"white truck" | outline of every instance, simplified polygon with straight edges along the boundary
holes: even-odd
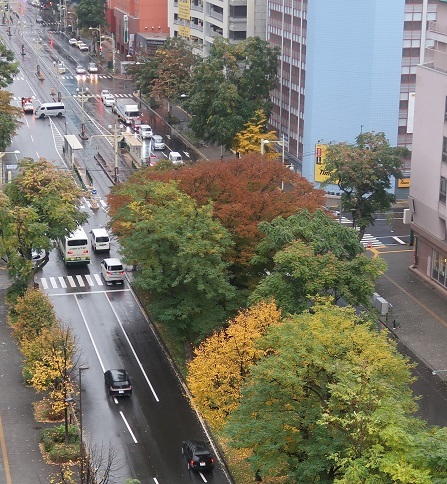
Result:
[[[129,126],[134,118],[140,118],[141,114],[136,103],[132,99],[126,98],[116,99],[116,103],[112,108],[113,112],[117,114],[119,120],[125,124]]]

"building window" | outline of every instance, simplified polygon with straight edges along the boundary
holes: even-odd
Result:
[[[445,177],[441,177],[440,186],[439,197],[439,201],[443,203],[447,202],[446,201],[447,189],[447,180]]]
[[[442,156],[442,161],[447,163],[447,137],[444,136],[443,139]]]

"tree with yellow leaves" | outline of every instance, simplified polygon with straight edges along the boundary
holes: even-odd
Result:
[[[13,330],[14,337],[20,342],[27,340],[32,341],[42,333],[45,328],[49,329],[55,325],[56,321],[56,316],[52,305],[47,295],[36,289],[28,289],[22,297],[18,297],[16,304],[14,306],[14,310],[9,312],[8,321]]]
[[[242,129],[235,137],[233,143],[233,149],[241,154],[244,154],[252,152],[260,152],[261,140],[267,140],[272,141],[278,138],[275,131],[266,132],[267,118],[263,110],[260,109],[256,111],[254,118],[244,125]]]
[[[44,329],[41,334],[32,340],[27,340],[22,343],[22,351],[25,357],[24,366],[24,375],[29,377],[29,382],[37,392],[48,392],[53,415],[58,415],[65,409],[67,397],[75,392],[71,377],[75,364],[76,344],[72,329],[59,323],[51,329]]]
[[[194,360],[189,364],[187,380],[194,402],[213,428],[220,428],[224,425],[229,414],[237,407],[240,396],[240,388],[252,365],[263,355],[263,351],[255,348],[255,341],[265,334],[267,327],[281,322],[281,313],[274,302],[261,302],[251,308],[240,312],[234,319],[230,321],[227,327],[215,333],[204,341],[196,350]]]

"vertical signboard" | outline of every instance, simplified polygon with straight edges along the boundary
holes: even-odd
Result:
[[[123,20],[124,20],[123,24],[124,30],[123,35],[124,43],[127,44],[129,40],[128,20],[128,15],[124,15]]]
[[[190,0],[179,0],[178,3],[178,18],[181,19],[189,21],[191,17],[190,12],[191,7],[190,6]]]
[[[325,182],[329,177],[330,173],[326,170],[325,163],[328,145],[320,144],[315,144],[315,159],[314,180],[317,182]]]

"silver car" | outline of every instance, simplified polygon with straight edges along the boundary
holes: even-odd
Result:
[[[165,148],[165,144],[162,136],[155,134],[152,137],[152,149],[155,150],[164,150]]]
[[[107,284],[112,283],[124,283],[124,277],[125,273],[124,268],[120,260],[116,258],[106,258],[101,261],[101,274]]]

